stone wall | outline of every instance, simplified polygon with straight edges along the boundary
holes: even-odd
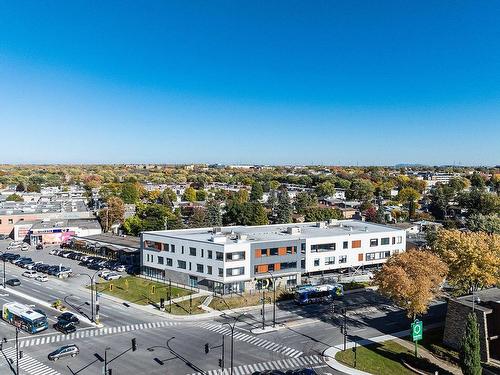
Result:
[[[460,352],[461,347],[461,343],[465,332],[465,328],[468,314],[472,311],[472,307],[453,299],[449,299],[448,304],[443,339],[443,343]],[[480,345],[481,357],[482,361],[487,362],[489,361],[489,350],[487,336],[486,309],[477,306],[474,311],[479,325]]]

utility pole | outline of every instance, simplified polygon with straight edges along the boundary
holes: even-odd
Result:
[[[171,313],[172,305],[172,292],[171,279],[169,279],[169,294],[168,292],[169,296],[169,313]]]
[[[344,346],[343,350],[345,351],[346,350],[347,340],[347,318],[346,311],[347,313],[345,306],[343,309],[343,330],[344,342]]]
[[[21,374],[19,372],[19,348],[18,337],[19,329],[20,328],[16,327],[16,375],[17,375]]]
[[[265,292],[263,288],[262,290],[262,330],[266,329],[265,328]]]

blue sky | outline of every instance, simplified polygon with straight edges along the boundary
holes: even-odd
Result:
[[[500,27],[500,2],[490,1],[334,1],[121,1],[0,1],[0,128],[4,136],[0,151],[0,163],[85,163],[156,162],[163,163],[218,162],[222,163],[390,165],[401,162],[488,165],[500,163]]]

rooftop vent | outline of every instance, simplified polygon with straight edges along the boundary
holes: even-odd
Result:
[[[329,219],[328,222],[328,224],[332,226],[337,225],[338,221],[337,219]]]
[[[226,241],[226,237],[222,235],[213,235],[212,237],[211,235],[210,241],[216,243],[225,243]]]
[[[218,234],[222,232],[222,228],[220,227],[214,227],[213,229],[213,233],[216,234]]]
[[[301,233],[301,228],[299,227],[287,227],[286,233],[287,232],[289,234],[293,235],[297,235]]]
[[[326,226],[326,222],[322,221],[321,222],[317,222],[316,225],[316,227],[321,228],[325,228]]]
[[[246,241],[248,237],[246,234],[238,233],[236,239],[238,243]]]

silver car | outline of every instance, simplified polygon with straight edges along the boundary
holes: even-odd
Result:
[[[63,358],[69,356],[74,357],[79,354],[79,349],[76,345],[73,344],[69,345],[63,346],[52,352],[48,355],[48,359],[52,361],[56,361],[61,358]]]

